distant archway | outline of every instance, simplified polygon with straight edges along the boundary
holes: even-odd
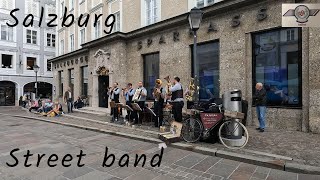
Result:
[[[15,94],[16,86],[14,82],[8,81],[0,81],[0,106],[15,106]]]
[[[41,98],[50,98],[51,100],[52,96],[52,84],[45,82],[38,82],[38,96]],[[31,95],[31,93],[35,93],[36,91],[35,86],[35,82],[31,82],[27,84],[26,84],[23,89],[24,94]]]

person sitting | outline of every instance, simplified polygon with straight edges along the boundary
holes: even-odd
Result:
[[[62,106],[59,102],[55,102],[53,109],[46,114],[49,115],[52,117],[54,117],[61,114],[63,112],[62,107]]]
[[[31,112],[33,110],[38,110],[39,108],[38,100],[34,100],[36,101],[31,101],[31,107],[29,108],[29,112]]]
[[[79,109],[83,107],[84,105],[83,101],[80,97],[79,95],[78,98],[74,103],[74,107],[75,109]]]
[[[53,106],[53,104],[50,99],[48,101],[47,99],[47,103],[46,101],[43,109],[43,111],[46,113],[52,110]]]

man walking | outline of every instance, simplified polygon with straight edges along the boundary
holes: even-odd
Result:
[[[253,96],[254,103],[256,107],[257,114],[259,122],[259,128],[256,129],[260,131],[260,132],[264,132],[265,128],[265,117],[267,101],[266,95],[266,91],[263,87],[263,84],[261,83],[257,83],[256,86],[256,91],[254,97]]]
[[[64,96],[64,100],[66,104],[67,102],[68,112],[69,114],[70,112],[73,113],[73,95],[71,91],[71,89],[69,86],[68,89],[65,93]]]

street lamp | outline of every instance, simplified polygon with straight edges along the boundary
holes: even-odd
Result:
[[[188,17],[190,28],[193,32],[194,36],[193,55],[193,61],[194,77],[196,89],[195,98],[196,101],[200,100],[199,99],[199,93],[198,89],[199,81],[199,73],[197,65],[197,31],[200,27],[201,21],[202,21],[203,11],[198,8],[195,7],[190,10]]]
[[[34,65],[33,67],[34,71],[36,74],[36,82],[35,86],[36,92],[35,97],[37,100],[38,92],[38,87],[37,82],[38,84],[37,78],[37,74],[40,68],[38,65]]]

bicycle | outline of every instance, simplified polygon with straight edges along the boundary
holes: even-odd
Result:
[[[222,109],[222,104],[218,105],[215,103],[210,103],[208,109],[204,108],[200,105],[196,105],[190,110],[189,117],[185,119],[182,123],[183,125],[181,131],[181,135],[184,141],[191,143],[197,142],[201,139],[208,139],[212,133],[218,136],[221,143],[226,147],[230,149],[238,149],[242,148],[247,144],[249,137],[248,132],[246,128],[241,122],[236,119],[224,116],[224,112]],[[236,146],[230,145],[230,142],[237,143]],[[219,127],[218,131],[216,129]],[[242,144],[238,143],[242,142]]]

